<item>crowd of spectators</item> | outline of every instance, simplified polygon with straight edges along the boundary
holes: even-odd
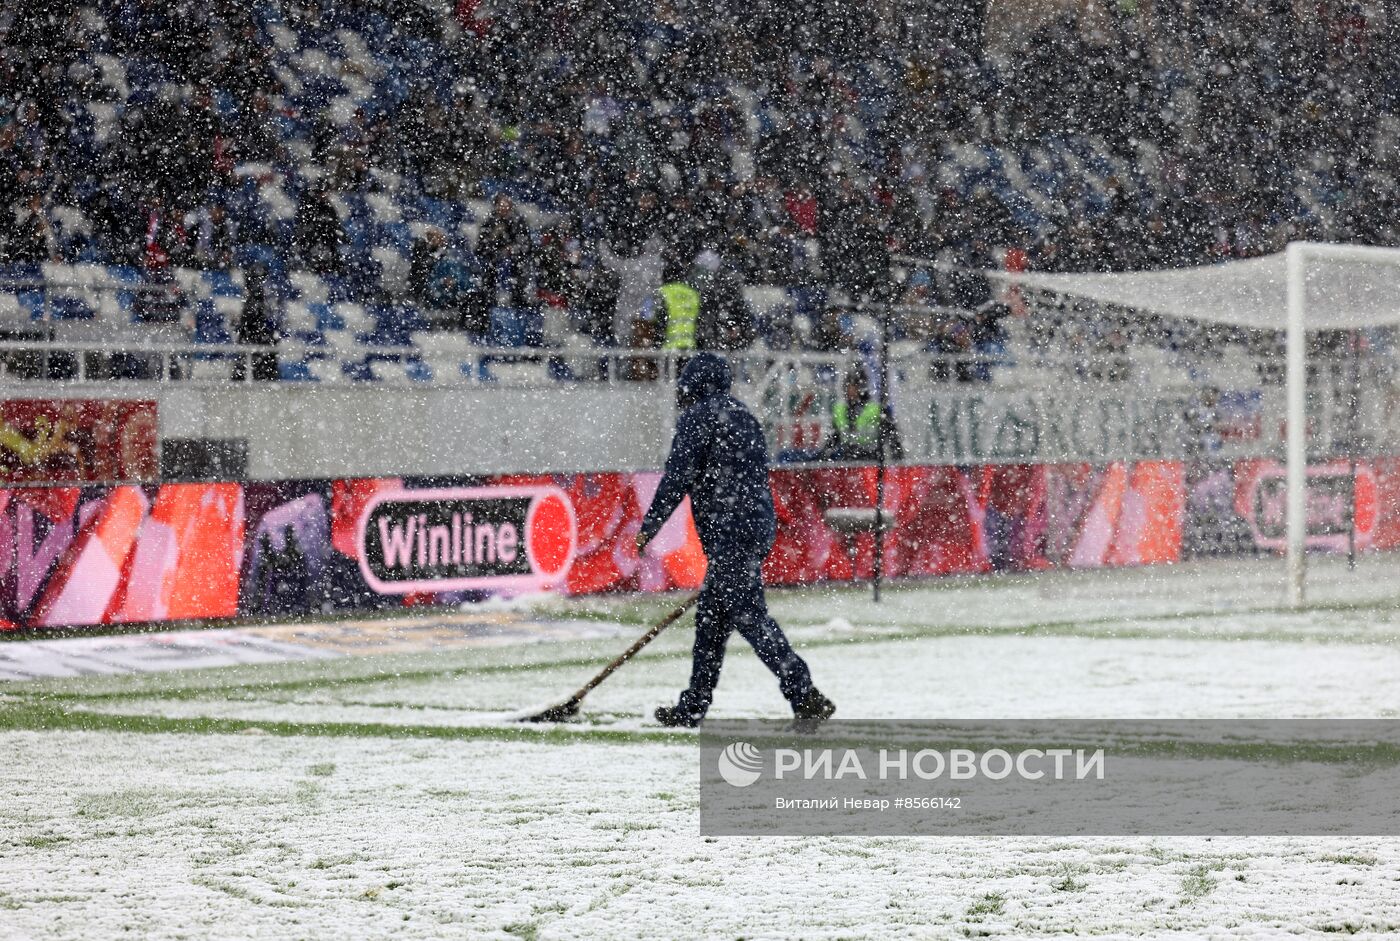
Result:
[[[357,273],[340,196],[373,192],[389,177],[426,200],[489,203],[470,238],[436,224],[420,228],[410,249],[407,291],[437,326],[487,335],[497,310],[563,310],[575,331],[601,345],[667,343],[662,284],[686,283],[701,295],[695,344],[724,350],[766,340],[836,350],[852,340],[833,298],[893,300],[976,312],[910,328],[935,351],[982,348],[1004,313],[976,269],[1002,264],[1008,250],[1033,270],[1111,270],[1186,265],[1274,251],[1295,236],[1400,244],[1394,180],[1400,87],[1400,24],[1386,22],[1380,6],[1328,0],[1119,4],[1086,20],[1070,13],[995,51],[963,36],[955,43],[887,12],[899,4],[845,4],[794,30],[785,4],[524,0],[490,5],[311,0],[191,4],[144,0],[54,0],[6,7],[0,30],[0,262],[89,261],[134,266],[156,281],[172,266],[222,268],[268,257],[378,291]],[[364,81],[372,81],[378,40],[389,35],[404,77],[338,116],[342,102],[290,84],[269,24],[294,32],[304,49],[347,30],[365,35]],[[786,317],[754,316],[740,288],[756,284],[780,286],[794,302]],[[297,180],[289,213],[270,212],[258,186],[272,176]],[[125,63],[121,81],[97,64],[104,56]],[[1050,155],[1058,169],[1041,180],[1034,162]],[[114,123],[105,138],[93,128],[99,113]],[[913,271],[902,284],[891,267]]]

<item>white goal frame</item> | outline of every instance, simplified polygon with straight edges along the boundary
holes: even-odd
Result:
[[[1086,273],[984,272],[1007,287],[1024,286],[1031,290],[1180,319],[1285,333],[1285,392],[1284,427],[1285,475],[1285,574],[1287,603],[1296,607],[1306,600],[1307,492],[1307,335],[1309,331],[1348,331],[1400,326],[1400,289],[1390,301],[1391,288],[1400,288],[1400,248],[1296,240],[1275,254],[1197,267],[1133,272]],[[1357,282],[1362,295],[1348,297],[1345,279],[1339,282],[1335,271],[1316,263],[1364,264],[1374,271]],[[1310,277],[1321,302],[1310,313],[1308,292]],[[1389,269],[1377,279],[1374,269]],[[1327,292],[1342,292],[1333,300]]]
[[[1289,605],[1297,607],[1306,601],[1307,473],[1306,408],[1307,402],[1307,267],[1310,260],[1365,261],[1400,266],[1400,249],[1369,246],[1299,241],[1290,243],[1285,252],[1287,309],[1286,338],[1286,561]],[[1397,318],[1400,319],[1400,297],[1397,297]]]

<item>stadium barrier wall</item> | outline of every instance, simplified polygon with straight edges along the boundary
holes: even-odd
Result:
[[[549,591],[571,594],[691,588],[703,580],[704,560],[689,512],[676,514],[640,560],[632,540],[660,477],[655,473],[603,472],[561,475],[510,475],[14,488],[0,491],[0,627],[15,628],[300,615],[462,603],[494,592]],[[890,469],[887,503],[898,523],[886,546],[885,571],[894,577],[1056,568],[1088,568],[1167,563],[1189,556],[1275,551],[1283,537],[1283,467],[1276,461],[1160,462],[900,466]],[[831,466],[773,470],[771,477],[780,530],[764,574],[776,586],[868,578],[874,552],[872,535],[843,536],[826,525],[826,510],[874,504],[875,469]],[[1311,538],[1318,549],[1345,549],[1350,513],[1355,512],[1361,549],[1400,547],[1400,459],[1373,459],[1360,464],[1353,511],[1346,463],[1314,467]]]
[[[556,467],[563,453],[574,469],[659,467],[664,461],[674,418],[674,392],[669,386],[647,383],[609,385],[580,383],[527,387],[420,387],[370,383],[321,388],[312,383],[215,384],[205,383],[112,382],[75,388],[52,384],[35,388],[33,398],[23,397],[24,388],[12,388],[3,401],[6,409],[28,407],[27,403],[60,401],[104,413],[146,408],[158,440],[237,442],[246,454],[246,479],[295,481],[350,474],[362,476],[504,473],[523,467]],[[157,475],[121,476],[121,468],[110,468],[84,479],[140,481]],[[0,438],[0,459],[17,464],[22,455]],[[0,482],[45,479],[39,468],[18,477],[0,475]],[[67,482],[78,478],[49,475],[48,480]]]
[[[674,386],[662,381],[445,387],[378,384],[319,386],[313,383],[249,384],[114,382],[82,387],[46,386],[48,394],[0,401],[0,483],[141,482],[157,479],[303,480],[343,476],[439,475],[509,473],[521,468],[645,470],[663,465],[675,417]],[[1220,459],[1283,454],[1277,390],[1217,391],[1207,416],[1192,390],[1092,387],[1045,391],[911,381],[897,386],[895,414],[908,463],[921,465],[1189,460],[1205,451]],[[739,389],[764,425],[778,462],[811,460],[827,434],[839,373],[829,357],[802,363],[804,379],[791,388],[784,368],[761,374],[758,360],[746,362],[755,378]],[[1333,410],[1318,408],[1317,451],[1339,453]],[[1365,440],[1387,441],[1381,426],[1362,425]]]

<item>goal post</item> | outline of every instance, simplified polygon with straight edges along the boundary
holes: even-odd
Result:
[[[1080,332],[1107,346],[1092,324],[1110,322],[1127,335],[1116,339],[1123,366],[1107,372],[1121,377],[1118,396],[1160,400],[1169,389],[1187,398],[1229,397],[1238,417],[1243,397],[1251,400],[1253,431],[1245,436],[1237,421],[1225,446],[1216,445],[1217,463],[1234,461],[1239,519],[1251,524],[1253,552],[1283,559],[1282,590],[1289,605],[1302,605],[1309,594],[1308,552],[1400,549],[1400,506],[1390,494],[1400,493],[1400,295],[1400,248],[1298,241],[1276,254],[1191,268],[1109,273],[992,272],[1032,312],[1025,329],[1034,334],[1036,316],[1083,320],[1089,326]],[[1174,450],[1163,444],[1163,450],[1133,452],[1141,457],[1185,458],[1189,470],[1211,462],[1201,447]],[[1180,345],[1161,337],[1181,329],[1196,336]],[[1072,357],[1079,355],[1054,338],[1042,346]],[[1250,468],[1267,465],[1267,487],[1258,486]]]
[[[1299,241],[1290,243],[1285,250],[1286,284],[1286,394],[1287,398],[1286,437],[1286,557],[1289,603],[1297,607],[1306,601],[1307,477],[1307,336],[1309,330],[1348,329],[1393,325],[1400,321],[1400,291],[1396,291],[1389,305],[1383,295],[1362,304],[1322,288],[1323,302],[1334,302],[1337,308],[1321,316],[1309,317],[1309,266],[1315,262],[1331,263],[1336,268],[1355,263],[1389,269],[1388,273],[1400,287],[1400,249],[1370,246]],[[1385,294],[1361,286],[1361,294]]]
[[[1306,270],[1308,243],[1294,242],[1285,251],[1287,304],[1286,349],[1286,502],[1286,562],[1289,603],[1295,607],[1305,601],[1306,560],[1306,412],[1307,398],[1306,345]]]

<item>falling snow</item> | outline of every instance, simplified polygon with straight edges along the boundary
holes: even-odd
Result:
[[[774,493],[779,543],[767,561],[771,609],[844,719],[1393,719],[1400,688],[1394,550],[1400,547],[1400,15],[1381,0],[894,0],[797,4],[755,0],[37,0],[0,9],[0,794],[0,939],[143,938],[1243,936],[1400,931],[1400,846],[1394,838],[712,838],[700,834],[696,736],[652,721],[690,677],[691,620],[681,621],[589,695],[576,721],[542,728],[518,720],[565,697],[702,581],[705,546],[759,542]],[[647,548],[636,542],[683,399],[678,370],[724,353],[734,381],[711,447],[686,451],[714,473]],[[750,719],[789,713],[772,676],[736,641],[711,716]]]

